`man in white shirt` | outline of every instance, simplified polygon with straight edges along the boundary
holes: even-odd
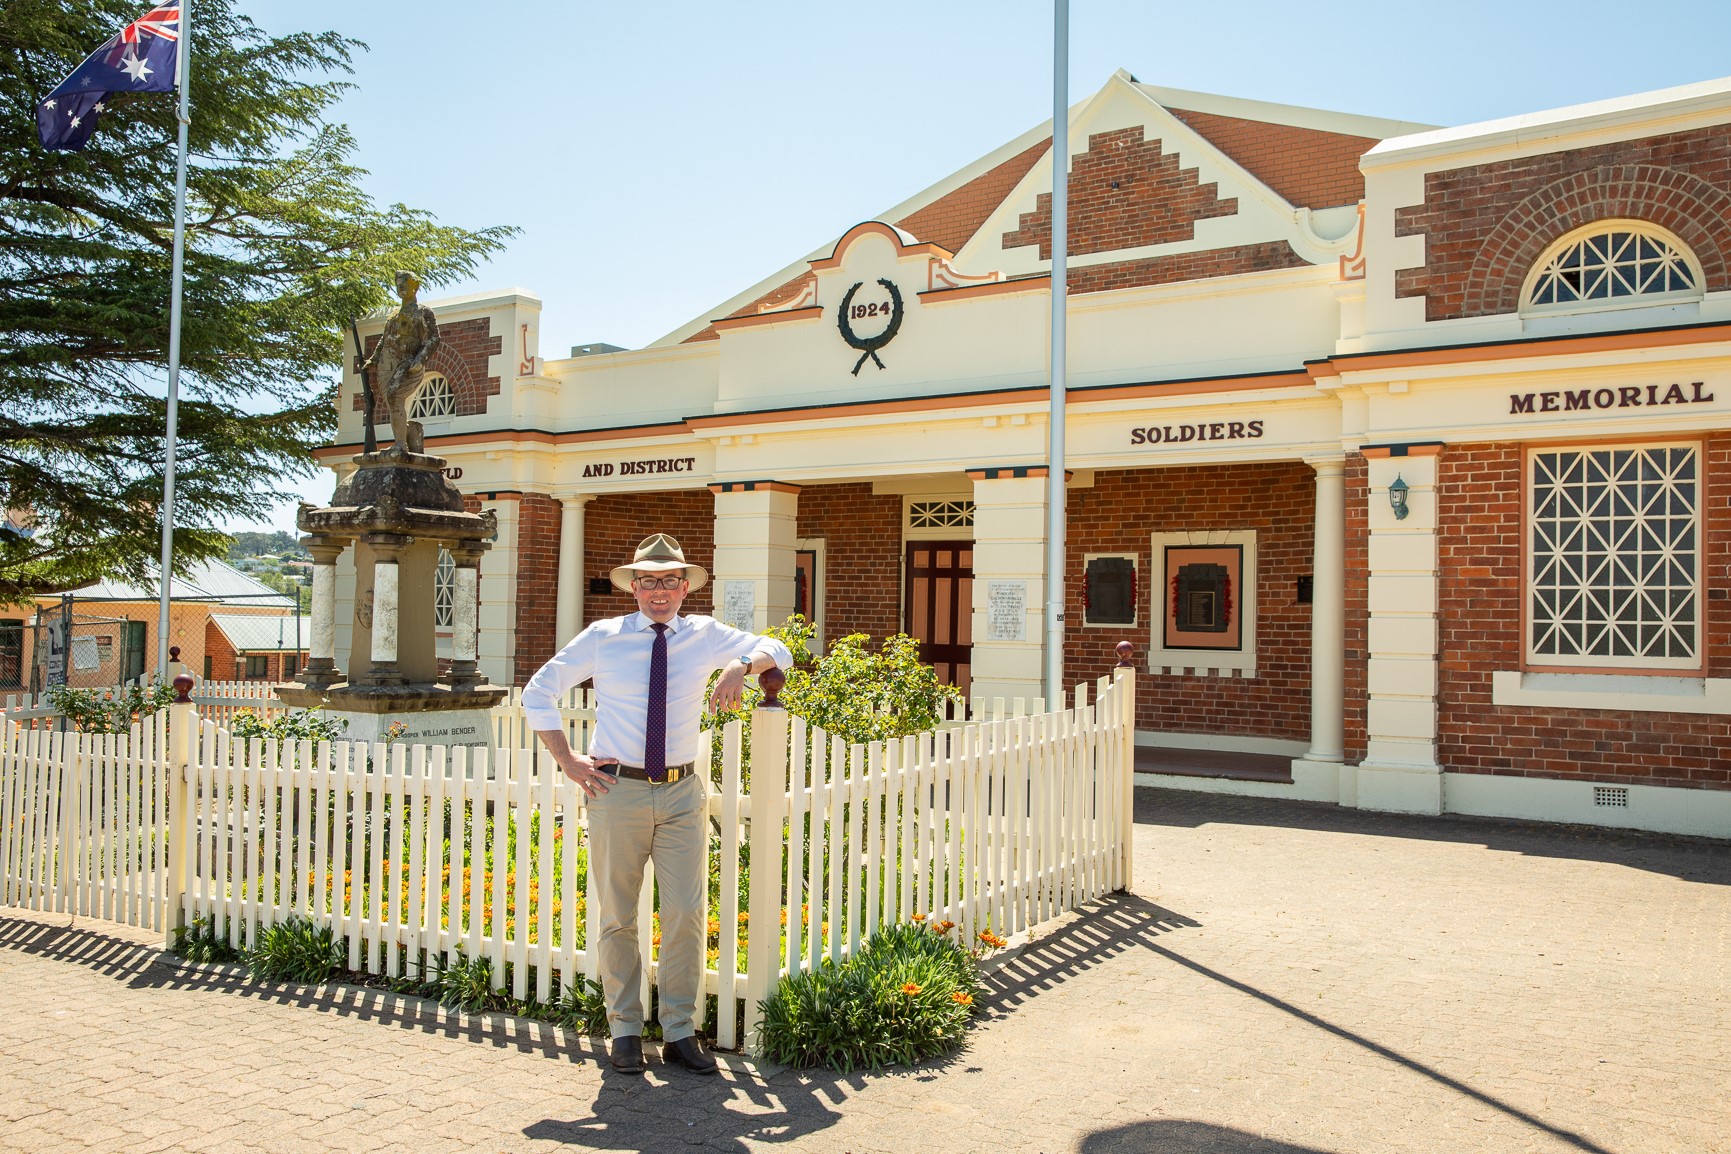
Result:
[[[706,681],[717,668],[723,672],[708,700],[718,710],[739,705],[747,674],[792,667],[792,654],[782,642],[738,630],[706,616],[679,616],[685,596],[709,580],[704,568],[687,563],[677,540],[658,533],[641,542],[631,563],[612,569],[612,583],[637,599],[637,612],[591,623],[533,676],[521,694],[526,720],[564,772],[588,796],[590,865],[600,906],[599,966],[612,1039],[611,1064],[623,1073],[642,1072],[642,969],[636,917],[646,861],[654,860],[660,899],[659,1017],[664,1037],[663,1060],[704,1075],[718,1068],[695,1034],[695,1016],[705,968],[704,904],[708,872],[707,772],[710,746],[700,727]],[[593,679],[598,714],[587,754],[569,748],[557,704],[574,687]]]

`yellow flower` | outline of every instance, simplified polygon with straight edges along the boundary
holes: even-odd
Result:
[[[960,1005],[967,1006],[972,1005],[973,1001],[970,995],[964,992],[959,991],[952,993],[952,1001]]]
[[[921,987],[915,983],[910,982],[902,985],[901,990],[904,995],[911,997],[921,993]]]

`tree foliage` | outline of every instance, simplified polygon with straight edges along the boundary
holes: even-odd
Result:
[[[257,518],[313,467],[308,453],[334,430],[332,370],[341,364],[347,323],[390,303],[393,270],[414,269],[431,285],[469,276],[514,230],[453,228],[402,204],[380,207],[362,190],[351,132],[329,119],[361,44],[332,32],[268,35],[227,0],[199,0],[195,12],[175,519],[176,562],[224,556],[228,542],[216,527],[229,519]],[[0,533],[0,601],[69,588],[106,576],[145,577],[159,550],[177,108],[171,93],[111,98],[90,145],[81,153],[45,152],[36,139],[34,105],[91,51],[142,12],[140,0],[7,0],[0,8],[0,449],[0,506],[30,512],[33,535]]]

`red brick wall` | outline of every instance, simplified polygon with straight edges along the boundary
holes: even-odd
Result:
[[[1067,282],[1072,295],[1303,266],[1308,263],[1294,251],[1286,241],[1275,241],[1217,249],[1067,268]]]
[[[1364,760],[1367,745],[1369,580],[1368,535],[1368,466],[1364,457],[1353,454],[1347,458],[1344,476],[1345,589],[1344,674],[1344,750],[1346,763],[1355,764]]]
[[[440,322],[440,346],[426,364],[426,372],[443,375],[451,385],[457,416],[485,414],[488,398],[501,392],[500,377],[488,375],[488,360],[502,351],[502,336],[489,335],[490,318],[484,317],[462,322]],[[389,438],[388,413],[382,391],[383,383],[375,378],[374,419],[385,438]],[[351,405],[353,411],[362,411],[363,395],[357,383]],[[381,337],[373,336],[365,340],[364,346],[369,356]]]
[[[1094,487],[1068,493],[1065,683],[1096,679],[1116,663],[1115,643],[1126,638],[1134,642],[1139,669],[1146,669],[1150,629],[1152,532],[1255,529],[1257,533],[1257,677],[1245,678],[1142,674],[1137,698],[1138,728],[1179,732],[1253,736],[1301,741],[1309,739],[1310,606],[1296,602],[1296,578],[1313,572],[1315,472],[1303,463],[1279,463],[1099,472]],[[1084,553],[1126,553],[1139,557],[1138,626],[1083,626]]]
[[[1396,235],[1425,235],[1426,265],[1396,271],[1396,296],[1425,298],[1428,321],[1516,312],[1524,279],[1544,248],[1573,229],[1607,218],[1635,218],[1667,228],[1689,246],[1704,266],[1708,291],[1731,289],[1731,124],[1426,174],[1424,203],[1396,212]]]
[[[587,593],[589,579],[607,577],[614,566],[629,563],[643,538],[662,531],[678,539],[687,560],[714,573],[714,496],[706,489],[695,490],[654,493],[613,494],[598,497],[586,506],[583,588],[583,618],[585,622],[635,611],[636,604],[631,594],[614,590],[602,595]],[[712,615],[714,586],[712,582],[687,596],[682,613]]]
[[[1379,140],[1368,138],[1171,108],[1172,115],[1185,122],[1294,206],[1318,209],[1356,204],[1364,195],[1364,182],[1358,160]]]
[[[876,642],[901,630],[902,520],[903,500],[897,495],[874,496],[869,483],[804,486],[799,497],[797,531],[800,538],[825,538],[826,570],[822,576],[826,642],[854,632],[865,632]]]
[[[1438,483],[1440,631],[1438,725],[1438,759],[1447,771],[1607,782],[1731,789],[1731,719],[1704,715],[1498,706],[1491,705],[1491,672],[1522,667],[1522,445],[1505,442],[1450,447],[1440,458]],[[1727,576],[1731,574],[1731,527],[1721,512],[1731,500],[1731,436],[1707,442],[1704,556],[1708,676],[1731,677],[1731,605],[1725,598]]]
[[[524,493],[519,501],[517,570],[515,598],[516,616],[514,668],[516,685],[522,685],[569,639],[556,637],[558,573],[561,527],[561,502],[544,494]]]
[[[1219,198],[1216,183],[1200,183],[1197,168],[1180,168],[1180,157],[1164,153],[1162,141],[1145,141],[1143,125],[1089,135],[1089,151],[1073,158],[1069,180],[1069,252],[1078,255],[1194,239],[1196,220],[1237,214],[1237,198]],[[1051,257],[1051,194],[1038,195],[1034,212],[1020,214],[1018,228],[1003,234],[1004,249],[1037,244],[1042,261]]]

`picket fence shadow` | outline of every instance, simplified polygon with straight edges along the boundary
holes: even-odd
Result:
[[[238,948],[253,945],[262,929],[296,916],[333,927],[353,971],[419,977],[462,959],[487,959],[494,988],[547,1003],[578,975],[594,978],[600,913],[588,883],[583,797],[532,742],[513,696],[495,712],[492,748],[241,740],[186,701],[144,719],[123,736],[60,733],[32,724],[0,724],[0,904],[80,914],[157,930],[168,940],[197,918]],[[722,730],[708,780],[716,903],[708,913],[707,991],[717,999],[709,1032],[720,1048],[754,1048],[758,1004],[784,974],[846,957],[878,927],[922,914],[971,944],[983,930],[1010,938],[1129,883],[1135,676],[1128,668],[1076,689],[1067,709],[1016,716],[1011,708],[898,740],[850,745],[777,708],[760,708]],[[637,915],[647,1005],[657,951],[652,864]],[[578,690],[560,710],[574,748],[587,748],[593,700]]]

